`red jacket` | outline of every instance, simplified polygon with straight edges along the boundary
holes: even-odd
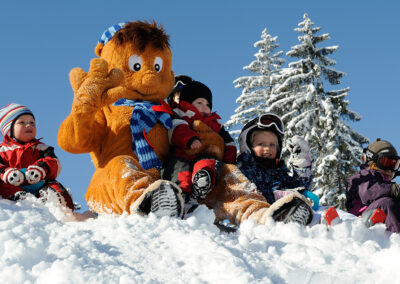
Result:
[[[202,121],[223,138],[225,144],[223,161],[227,163],[235,163],[237,150],[234,141],[230,135],[218,121],[221,117],[215,112],[203,117],[197,109],[191,104],[185,101],[180,101],[179,105],[175,105],[173,109],[174,113],[172,123],[173,121],[173,128],[169,132],[170,143],[175,146],[175,155],[183,157],[192,160],[197,157],[188,155],[183,151],[188,148],[195,139],[200,139],[198,133],[192,129],[193,121],[198,120]]]
[[[26,143],[22,144],[12,139],[8,135],[0,145],[0,196],[7,197],[3,189],[10,187],[2,182],[3,175],[7,168],[18,168],[16,169],[26,168],[31,165],[36,165],[42,167],[46,173],[45,180],[55,180],[61,171],[61,166],[58,159],[54,153],[54,148],[43,143],[36,139]],[[26,182],[22,185],[29,184]]]

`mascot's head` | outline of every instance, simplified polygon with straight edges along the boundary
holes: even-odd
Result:
[[[110,69],[115,68],[119,68],[124,72],[125,76],[126,99],[139,99],[156,102],[166,98],[171,91],[174,84],[174,74],[172,70],[172,54],[169,43],[169,37],[165,32],[163,27],[157,25],[154,21],[150,23],[138,21],[123,23],[112,26],[105,31],[99,41],[95,49],[96,55],[103,58],[108,62]]]

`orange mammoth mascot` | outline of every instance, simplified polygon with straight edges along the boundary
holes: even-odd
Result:
[[[90,209],[98,213],[131,213],[147,214],[153,211],[156,215],[183,216],[184,204],[180,188],[168,181],[160,180],[159,170],[169,150],[167,129],[171,127],[170,109],[164,100],[171,91],[174,83],[174,74],[172,70],[172,54],[169,44],[169,37],[161,26],[154,23],[134,21],[115,25],[105,31],[94,51],[99,58],[92,59],[88,73],[79,68],[74,68],[70,73],[70,81],[74,94],[71,112],[61,124],[58,134],[58,143],[63,150],[73,153],[90,153],[96,170],[91,180],[85,196]],[[228,219],[236,225],[249,217],[263,224],[267,217],[272,214],[265,199],[234,165],[224,165],[219,183],[203,203],[214,210],[217,219]]]

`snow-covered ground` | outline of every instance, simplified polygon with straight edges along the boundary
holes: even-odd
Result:
[[[33,198],[15,203],[0,199],[0,283],[325,283],[400,283],[400,235],[386,233],[383,224],[367,229],[359,219],[350,218],[328,230],[326,226],[318,224],[311,227],[302,227],[296,224],[269,223],[261,226],[247,220],[236,233],[222,233],[213,225],[214,213],[202,206],[184,220],[166,217],[158,218],[152,214],[144,217],[133,215],[116,216],[104,215],[94,218],[87,218],[82,214],[65,211],[52,204],[43,205]]]

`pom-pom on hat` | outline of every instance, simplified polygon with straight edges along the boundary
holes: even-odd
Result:
[[[212,93],[210,89],[207,86],[200,82],[196,81],[192,81],[183,86],[181,92],[179,100],[184,101],[191,103],[198,98],[203,98],[207,100],[210,105],[210,109],[212,109]]]
[[[20,116],[24,114],[29,114],[33,116],[34,118],[34,116],[31,110],[25,106],[19,104],[13,103],[10,104],[0,109],[0,129],[1,133],[5,138],[5,136],[10,134],[11,126],[12,126],[14,121]]]

